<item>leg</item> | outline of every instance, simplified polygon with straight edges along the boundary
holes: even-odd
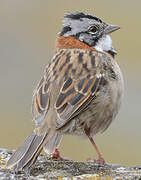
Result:
[[[70,159],[66,157],[62,157],[60,154],[59,150],[56,148],[55,149],[55,150],[53,154],[52,153],[52,158],[55,159],[57,159],[63,161],[70,161]]]
[[[89,137],[90,142],[91,142],[95,149],[98,155],[98,160],[94,160],[95,163],[98,163],[103,165],[104,163],[105,165],[105,161],[104,158],[103,158],[101,153],[95,143],[93,139],[94,138]]]
[[[90,141],[94,147],[98,155],[98,160],[95,160],[94,158],[94,162],[96,163],[103,164],[101,165],[105,164],[105,161],[103,157],[102,156],[102,155],[94,141],[92,137],[91,138],[87,132],[86,133],[86,134],[88,137]]]

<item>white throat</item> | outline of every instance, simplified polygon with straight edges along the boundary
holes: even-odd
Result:
[[[100,39],[99,40],[96,45],[95,48],[97,51],[103,51],[101,52],[105,51],[108,51],[112,49],[113,49],[112,44],[112,40],[110,36],[108,35],[105,36]]]

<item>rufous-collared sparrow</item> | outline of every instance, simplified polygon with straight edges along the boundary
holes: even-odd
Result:
[[[67,13],[64,17],[64,22],[62,30],[57,37],[55,51],[54,55],[50,62],[45,69],[44,74],[40,82],[34,92],[32,110],[33,121],[35,122],[35,129],[19,148],[13,153],[7,164],[7,168],[14,166],[16,171],[22,169],[27,173],[36,160],[38,156],[43,149],[49,154],[51,154],[55,151],[59,155],[57,148],[64,134],[70,134],[88,137],[98,153],[98,160],[94,161],[103,164],[105,162],[93,139],[94,135],[100,132],[104,132],[109,126],[117,114],[120,106],[123,92],[123,78],[119,67],[114,58],[116,53],[112,45],[112,41],[109,35],[110,33],[119,29],[119,26],[108,24],[95,16],[81,12],[77,12],[73,13]]]

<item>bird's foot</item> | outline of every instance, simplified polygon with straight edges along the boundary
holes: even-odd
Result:
[[[52,159],[55,159],[63,161],[72,161],[70,158],[66,157],[62,157],[60,154],[60,153],[57,148],[56,148],[53,154],[52,155]]]
[[[105,163],[105,161],[103,157],[101,156],[96,160],[97,159],[88,158],[88,161],[92,162],[102,165],[106,164]]]

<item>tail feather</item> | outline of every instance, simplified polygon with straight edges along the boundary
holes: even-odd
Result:
[[[55,148],[57,148],[58,147],[60,143],[62,138],[62,134],[55,133],[45,145],[44,147],[44,151],[48,154],[50,154],[54,153]]]
[[[31,174],[29,173],[30,171],[30,169],[32,166],[36,161],[38,157],[42,150],[42,148],[41,148],[36,152],[38,153],[35,153],[33,157],[28,161],[28,164],[27,162],[23,168],[22,168],[27,175]],[[17,166],[17,168],[18,168],[18,167]]]
[[[50,139],[54,134],[55,132],[52,130],[48,130],[48,132],[46,134],[39,136],[34,133],[34,132],[29,136],[27,138],[21,146],[13,153],[11,157],[8,161],[6,166],[8,167],[6,168],[11,168],[13,165],[15,169],[15,171],[21,170],[19,169],[29,170],[32,165],[33,165],[44,146]]]
[[[8,161],[6,165],[7,167],[8,168],[9,168],[15,165],[19,162],[22,157],[23,159],[23,157],[26,153],[28,150],[30,146],[32,141],[34,140],[35,136],[35,135],[33,132],[31,135],[27,137],[23,144],[14,152]]]
[[[43,145],[42,144],[44,141],[47,135],[45,134],[46,135],[39,136],[35,135],[35,137],[31,143],[29,148],[25,154],[20,160],[17,165],[17,169],[21,169],[25,166],[26,166],[27,163],[35,156],[37,156],[39,147]]]

